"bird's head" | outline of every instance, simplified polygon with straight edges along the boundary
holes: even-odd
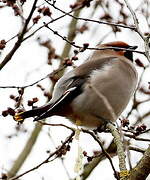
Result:
[[[99,52],[100,54],[105,57],[116,56],[124,56],[130,60],[133,61],[133,52],[130,50],[134,50],[139,46],[131,46],[124,42],[120,41],[113,41],[115,42],[110,42],[105,44],[101,44],[96,47],[101,48],[107,48],[103,50],[100,50]],[[120,49],[123,48],[125,49]]]

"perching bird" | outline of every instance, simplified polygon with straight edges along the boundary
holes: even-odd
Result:
[[[99,50],[95,50],[91,57],[84,63],[78,67],[67,73],[62,77],[58,81],[55,86],[50,102],[43,106],[27,111],[17,114],[13,117],[17,121],[21,121],[26,118],[33,117],[37,120],[43,119],[55,115],[64,116],[68,118],[74,123],[79,122],[81,126],[89,127],[94,128],[100,127],[108,122],[113,122],[114,120],[111,114],[101,98],[95,93],[91,87],[92,86],[106,98],[110,104],[117,118],[118,118],[127,105],[130,99],[133,94],[136,87],[137,81],[137,73],[135,68],[133,64],[133,53],[129,50],[138,48],[135,46],[131,46],[121,41],[112,42],[98,45],[97,48],[112,47],[112,49]],[[113,49],[113,47],[126,48],[126,50]]]

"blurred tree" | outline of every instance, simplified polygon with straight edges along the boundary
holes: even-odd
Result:
[[[0,88],[11,98],[6,100],[8,108],[6,110],[1,107],[2,111],[2,120],[6,117],[11,119],[15,112],[31,108],[35,108],[37,103],[41,101],[49,101],[55,84],[60,77],[68,70],[74,67],[87,58],[85,54],[88,54],[96,44],[105,41],[121,40],[138,45],[140,50],[135,51],[135,61],[139,76],[139,82],[132,101],[129,106],[118,121],[120,128],[122,139],[127,157],[129,171],[119,173],[116,163],[116,159],[112,158],[118,156],[117,152],[117,148],[111,136],[96,132],[96,134],[89,130],[83,130],[83,134],[90,136],[88,141],[92,141],[91,136],[99,146],[91,148],[88,142],[83,152],[84,160],[81,164],[83,169],[80,175],[81,179],[98,179],[103,176],[102,170],[94,176],[93,170],[100,167],[107,158],[112,166],[107,167],[107,171],[110,172],[109,179],[122,179],[143,180],[147,178],[150,172],[150,148],[148,144],[150,140],[148,135],[150,129],[148,120],[150,117],[150,93],[149,70],[150,55],[149,51],[150,45],[150,17],[149,12],[150,6],[150,2],[146,0],[128,2],[127,0],[79,0],[75,1],[45,0],[36,0],[32,1],[26,0],[0,0],[0,11],[6,15],[15,19],[19,28],[9,28],[10,21],[2,24],[2,29],[8,29],[5,35],[1,34],[0,39],[1,60],[0,65],[2,83],[5,78],[5,85],[0,85]],[[72,149],[75,132],[71,124],[66,125],[66,121],[58,124],[51,124],[44,121],[35,124],[33,121],[31,126],[35,125],[31,133],[30,125],[25,123],[16,125],[16,122],[12,125],[15,129],[15,134],[10,133],[8,139],[14,139],[20,132],[24,132],[24,136],[28,136],[27,141],[23,140],[24,147],[20,151],[18,156],[14,162],[8,165],[8,169],[2,168],[2,179],[17,179],[21,178],[26,179],[26,173],[29,178],[34,178],[37,168],[40,172],[40,167],[50,163],[58,158],[60,159],[65,172],[68,175],[63,177],[56,171],[50,170],[52,177],[64,179],[72,179],[76,175],[68,167],[74,164],[74,161],[66,161],[68,153],[68,151],[73,152],[72,156],[74,156],[74,150]],[[41,136],[45,139],[42,144],[50,139],[53,145],[48,152],[45,147],[40,147],[41,151],[47,151],[48,156],[44,159],[45,156],[38,153],[39,149],[35,146],[35,150],[29,155],[35,143],[40,142],[39,135],[45,130],[46,134]],[[23,72],[23,78],[30,78],[30,84],[20,86],[18,82],[10,86],[6,84],[10,84],[9,73],[17,73],[18,69]],[[26,159],[32,159],[37,152],[37,157],[41,156],[37,165],[30,163],[29,170],[20,171]],[[39,49],[37,56],[42,52],[41,61],[35,59],[32,51],[37,45]],[[47,168],[39,179],[49,179]],[[17,65],[16,61],[21,61],[27,52],[29,58],[24,62]],[[52,136],[54,130],[60,135],[55,139],[56,135]],[[63,131],[55,130],[60,127],[64,127]],[[36,80],[29,75],[35,73]],[[26,71],[24,71],[26,64],[29,64]],[[68,137],[68,129],[72,131]],[[6,70],[9,66],[12,72]],[[64,163],[69,163],[67,168]],[[58,166],[53,163],[54,168]],[[29,173],[35,171],[34,175]],[[26,45],[27,50],[23,50]],[[3,122],[0,127],[4,127]],[[141,153],[140,158],[137,156]],[[18,52],[22,52],[17,56]],[[58,143],[53,143],[58,140]],[[77,175],[76,179],[80,178]],[[90,151],[93,153],[91,156]]]

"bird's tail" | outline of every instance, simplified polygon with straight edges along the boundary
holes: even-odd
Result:
[[[33,109],[31,110],[18,113],[15,114],[14,119],[16,121],[21,122],[25,119],[31,117],[35,117],[36,115],[36,117],[40,116],[44,113],[48,111],[51,106],[51,104],[49,104],[47,105]]]

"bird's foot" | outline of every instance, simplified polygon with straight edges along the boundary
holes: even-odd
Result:
[[[101,132],[110,133],[110,131],[107,127],[107,124],[110,123],[115,126],[116,125],[112,122],[106,119],[105,118],[105,123],[101,125],[101,126],[94,130],[94,132],[103,133]]]
[[[108,123],[106,123],[102,125],[96,129],[95,128],[95,132],[102,133],[102,132],[109,133],[110,131],[110,130],[106,128],[107,124]]]

